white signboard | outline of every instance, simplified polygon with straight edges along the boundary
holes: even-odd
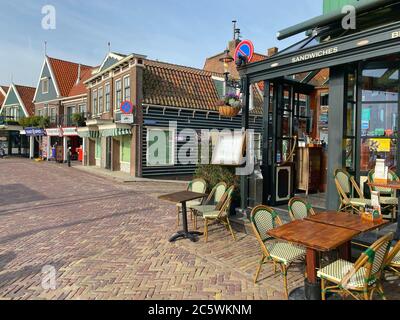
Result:
[[[121,123],[124,124],[133,124],[134,122],[134,115],[132,114],[122,114],[121,117]]]
[[[46,129],[46,132],[47,136],[56,137],[62,136],[62,132],[60,128],[54,128],[50,129]]]
[[[212,164],[215,165],[219,165],[238,166],[242,164],[244,152],[246,135],[241,132],[223,132],[219,134],[216,146],[213,153]]]
[[[72,127],[70,128],[63,128],[63,132],[64,136],[78,136],[77,128],[76,127]]]

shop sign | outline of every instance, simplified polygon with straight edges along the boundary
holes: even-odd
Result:
[[[305,54],[292,58],[292,63],[295,63],[309,60],[325,56],[334,54],[338,52],[339,51],[338,47],[333,47],[331,48],[325,49],[309,53]]]
[[[121,117],[121,124],[133,124],[134,122],[134,118],[133,114],[122,114]]]
[[[76,127],[72,127],[70,128],[65,128],[61,129],[63,130],[63,135],[66,136],[78,136],[78,132]]]
[[[57,128],[53,128],[51,129],[46,129],[47,136],[56,137],[60,137],[62,136],[62,132],[61,129]]]
[[[45,136],[46,134],[45,130],[41,128],[27,128],[25,129],[26,135],[27,136]]]

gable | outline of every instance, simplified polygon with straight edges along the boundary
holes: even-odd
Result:
[[[20,105],[20,103],[16,94],[14,88],[10,87],[8,95],[4,103],[4,106],[19,105]]]
[[[107,58],[104,63],[100,71],[100,72],[105,70],[112,66],[113,65],[117,63],[118,63],[119,60],[116,58],[114,58],[110,56],[110,57]]]
[[[49,101],[54,100],[58,98],[54,80],[51,75],[51,73],[48,65],[47,62],[45,62],[39,81],[38,85],[36,89],[35,103],[37,103]],[[42,78],[48,78],[49,80],[49,88],[48,93],[42,93]]]

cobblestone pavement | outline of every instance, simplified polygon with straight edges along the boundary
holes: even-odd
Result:
[[[150,182],[123,184],[97,177],[66,166],[52,163],[39,163],[22,159],[0,160],[0,299],[243,299],[284,299],[280,275],[274,275],[273,268],[267,266],[263,271],[260,284],[254,285],[252,279],[261,252],[254,237],[239,234],[236,244],[225,230],[216,226],[210,232],[210,240],[208,244],[201,241],[195,244],[185,240],[171,245],[167,240],[176,230],[176,209],[173,205],[157,200],[159,194],[182,190],[182,184],[158,183]],[[304,268],[300,265],[295,265],[289,275],[290,287],[295,288],[302,284]],[[54,267],[56,272],[55,288],[44,289],[43,285],[50,285],[46,266]],[[394,282],[386,288],[393,293],[400,287]],[[398,292],[388,297],[397,299]]]

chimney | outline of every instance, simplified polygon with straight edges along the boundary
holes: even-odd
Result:
[[[81,64],[79,64],[78,69],[78,75],[76,83],[77,84],[80,82],[81,78]]]
[[[279,52],[279,49],[276,47],[271,47],[273,48],[269,48],[267,54],[268,57],[272,57],[273,56]]]

